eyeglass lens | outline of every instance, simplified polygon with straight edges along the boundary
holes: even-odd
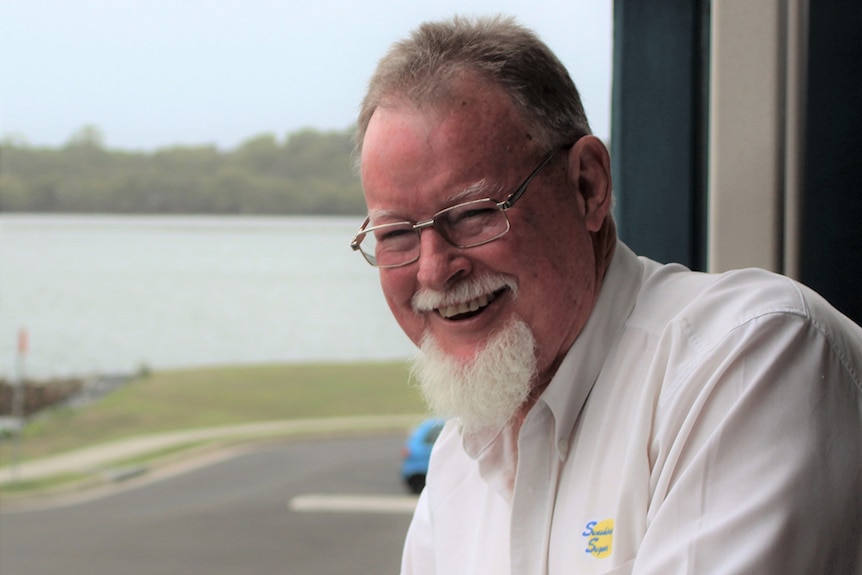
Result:
[[[506,233],[509,228],[508,220],[495,201],[488,199],[459,204],[441,211],[434,216],[432,225],[449,244],[461,248],[473,247],[490,241]],[[419,257],[421,228],[426,226],[416,226],[408,222],[402,222],[372,227],[365,235],[359,247],[369,262],[379,266],[398,266],[414,261]]]

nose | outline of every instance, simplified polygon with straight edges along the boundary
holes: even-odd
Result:
[[[451,245],[443,237],[433,226],[420,230],[420,253],[418,263],[417,279],[422,287],[438,290],[444,290],[469,273],[471,265],[469,258],[464,256],[464,250]]]

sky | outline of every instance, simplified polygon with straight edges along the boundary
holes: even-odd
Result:
[[[213,145],[230,150],[251,137],[270,132],[280,139],[300,129],[343,130],[352,126],[370,74],[388,47],[426,20],[461,15],[507,14],[535,31],[563,61],[579,88],[594,132],[607,142],[610,132],[612,0],[437,0],[433,1],[351,0],[0,0],[0,134],[37,146],[60,146],[85,125],[95,125],[103,134],[107,148],[147,151],[177,145]]]

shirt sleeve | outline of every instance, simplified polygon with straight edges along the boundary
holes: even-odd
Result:
[[[862,491],[862,434],[859,380],[860,350],[838,347],[810,318],[776,312],[759,317],[735,329],[682,374],[659,400],[650,452],[652,498],[648,507],[647,528],[631,568],[634,575],[712,574],[809,575],[862,572]]]

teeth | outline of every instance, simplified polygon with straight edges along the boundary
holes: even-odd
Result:
[[[460,314],[476,311],[488,305],[493,299],[491,296],[483,295],[468,302],[463,302],[456,305],[444,306],[438,309],[440,315],[447,319]]]

